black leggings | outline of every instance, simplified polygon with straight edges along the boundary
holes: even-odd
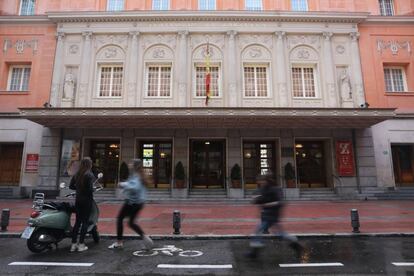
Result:
[[[76,243],[78,234],[80,227],[80,234],[79,243],[84,243],[84,241],[87,230],[89,223],[89,219],[91,212],[92,206],[91,202],[78,203],[78,201],[75,205],[76,211],[76,221],[73,229],[72,236],[72,243]]]
[[[143,230],[141,229],[139,225],[135,224],[134,221],[137,216],[143,207],[143,204],[130,204],[124,203],[119,213],[117,220],[117,239],[122,241],[123,237],[123,221],[125,217],[129,217],[129,224],[128,222],[129,227],[135,231],[135,232],[141,236],[145,235],[144,234]]]

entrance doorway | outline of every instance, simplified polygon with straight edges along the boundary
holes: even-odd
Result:
[[[246,189],[257,189],[256,178],[259,175],[264,175],[270,173],[276,178],[276,165],[275,159],[276,155],[275,150],[275,141],[259,141],[261,142],[253,141],[245,141],[243,144],[243,174],[245,186]]]
[[[300,188],[324,188],[328,186],[327,183],[326,155],[325,144],[323,141],[309,141],[297,140],[295,144],[296,163],[297,171],[297,180]]]
[[[395,181],[396,185],[401,187],[408,186],[414,186],[414,149],[413,151],[414,146],[410,145],[392,145],[391,147],[392,151],[392,155],[394,172]]]
[[[170,188],[172,169],[172,141],[139,141],[138,144],[139,153],[138,154],[139,158],[143,160],[143,166],[146,174],[152,178],[152,182],[148,184],[148,188],[157,188],[166,189]]]
[[[93,171],[95,175],[101,172],[104,174],[103,178],[100,182],[104,185],[105,188],[116,188],[118,183],[118,177],[120,154],[120,140],[91,140],[90,143],[90,156],[92,160],[93,164]]]
[[[20,182],[21,169],[23,150],[23,143],[5,143],[0,145],[0,186],[18,186]]]
[[[225,140],[190,140],[190,166],[191,184],[192,188],[224,188],[225,176]]]

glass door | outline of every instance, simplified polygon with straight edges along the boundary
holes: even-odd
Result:
[[[325,161],[324,142],[322,141],[296,141],[295,147],[296,155],[296,162],[298,178],[298,182],[301,188],[320,188],[327,187],[326,165]]]
[[[193,140],[191,142],[190,166],[191,182],[193,188],[224,188],[225,170],[225,145],[223,140],[211,140],[207,141]]]
[[[91,141],[90,154],[93,163],[93,167],[92,169],[95,175],[101,172],[104,174],[103,178],[101,181],[105,188],[114,188],[117,186],[118,180],[119,159],[120,153],[120,144],[119,140],[112,140],[114,141],[107,140],[102,141]]]

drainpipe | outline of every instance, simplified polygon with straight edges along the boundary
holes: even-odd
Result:
[[[359,171],[358,160],[356,148],[356,130],[354,129],[352,129],[352,140],[354,156],[354,161],[356,172],[356,178],[358,193],[361,194],[361,189],[360,182]]]

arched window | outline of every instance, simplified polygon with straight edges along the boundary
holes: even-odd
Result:
[[[105,46],[105,47],[98,51],[97,56],[97,66],[98,70],[97,83],[97,96],[100,98],[117,98],[122,97],[123,86],[124,80],[124,65],[125,55],[124,51],[120,47],[113,45]]]

